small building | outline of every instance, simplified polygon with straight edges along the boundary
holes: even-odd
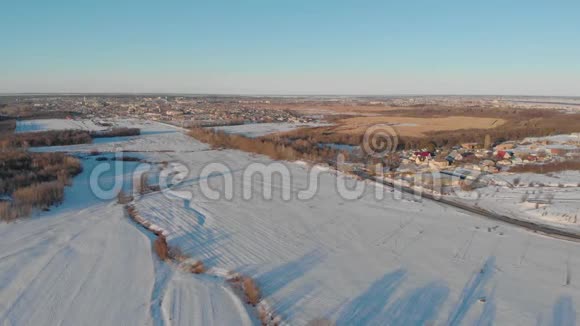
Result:
[[[506,159],[506,160],[511,158],[512,157],[511,153],[508,152],[503,150],[499,150],[498,152],[497,150],[496,157],[499,159]]]
[[[435,159],[430,161],[429,162],[429,167],[433,168],[434,169],[442,169],[447,167],[451,164],[450,163],[448,160],[444,159]]]
[[[412,159],[414,159],[416,164],[423,164],[428,163],[431,159],[432,157],[430,152],[425,151],[421,151],[419,152],[415,152],[412,157]]]
[[[463,143],[462,142],[461,147],[468,150],[472,150],[476,149],[480,147],[480,144],[476,142],[471,142],[473,143]]]
[[[166,111],[165,114],[169,116],[176,116],[181,115],[184,113],[180,111],[170,110],[168,111]]]
[[[499,171],[499,169],[497,167],[493,166],[484,166],[486,167],[482,170],[489,173],[498,173]]]
[[[506,166],[511,166],[512,164],[513,163],[509,160],[502,160],[497,162],[497,165]]]
[[[481,162],[481,165],[486,166],[495,166],[495,162],[491,160],[485,160]]]
[[[562,148],[551,148],[549,150],[552,155],[565,156],[569,151],[569,150]]]
[[[415,152],[414,155],[418,157],[423,157],[425,159],[431,158],[431,156],[432,156],[430,152],[426,151],[421,151],[419,152]]]

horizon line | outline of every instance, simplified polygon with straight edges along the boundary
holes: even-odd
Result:
[[[42,96],[47,95],[70,96],[77,96],[88,95],[92,96],[101,95],[105,96],[109,95],[129,95],[136,96],[153,95],[176,96],[213,96],[236,97],[434,97],[438,96],[449,97],[541,97],[574,98],[580,98],[580,95],[557,95],[535,94],[490,94],[432,93],[410,93],[388,94],[343,94],[321,93],[312,93],[308,94],[300,93],[289,93],[285,94],[269,93],[221,93],[201,92],[197,93],[169,92],[92,92],[87,92],[0,92],[0,96],[6,97],[9,96]]]

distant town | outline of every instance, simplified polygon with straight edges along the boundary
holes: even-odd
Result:
[[[182,126],[202,125],[274,122],[309,122],[320,119],[320,114],[309,115],[298,112],[295,107],[303,108],[310,105],[314,107],[338,105],[354,108],[364,106],[376,109],[385,108],[443,106],[454,108],[503,108],[526,109],[553,109],[572,112],[580,111],[580,98],[575,98],[474,96],[476,97],[452,96],[367,97],[312,97],[289,97],[205,96],[179,96],[81,95],[56,96],[52,95],[26,96],[0,96],[0,103],[8,101],[30,105],[36,111],[64,111],[79,114],[86,118],[144,118],[157,121],[168,121]],[[347,116],[353,112],[338,112]]]

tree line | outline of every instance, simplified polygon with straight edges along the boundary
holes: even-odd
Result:
[[[565,161],[557,162],[553,162],[542,164],[526,164],[514,166],[509,169],[509,172],[520,173],[551,173],[564,171],[568,170],[572,171],[576,170],[580,170],[580,160],[569,160]]]
[[[239,135],[230,134],[220,131],[198,127],[193,127],[188,134],[202,142],[209,144],[213,148],[227,148],[241,150],[247,152],[265,155],[275,160],[304,160],[314,162],[320,162],[329,163],[334,161],[338,154],[343,152],[329,148],[317,146],[317,144],[305,141],[294,141],[291,139],[283,137],[277,138],[251,138]]]
[[[44,146],[60,146],[82,144],[86,144],[91,143],[93,138],[132,136],[140,135],[140,128],[123,128],[113,128],[109,130],[100,131],[72,130],[52,130],[35,132],[17,133],[9,133],[0,140],[0,149],[37,147]]]
[[[508,110],[472,109],[430,108],[432,109],[388,111],[389,115],[399,116],[438,117],[461,115],[479,117],[497,117],[508,121],[504,124],[491,129],[464,129],[435,131],[427,132],[425,137],[398,136],[398,150],[426,148],[432,146],[448,148],[468,142],[475,142],[483,144],[487,141],[491,143],[499,143],[509,140],[519,140],[529,137],[540,137],[558,134],[568,134],[580,131],[580,114],[566,114],[551,110]],[[362,145],[364,131],[354,134],[341,133],[334,130],[336,126],[298,129],[276,135],[265,136],[272,139],[285,138],[294,141],[305,141],[309,143],[329,143],[355,145]]]
[[[19,148],[46,146],[59,146],[90,143],[92,142],[92,137],[88,131],[80,130],[51,130],[49,131],[32,132],[13,134],[8,136],[1,140],[0,141],[0,149]]]
[[[140,129],[138,128],[118,127],[120,128],[113,128],[109,130],[99,131],[94,131],[90,133],[90,136],[94,138],[117,137],[135,136],[140,135]]]
[[[61,203],[64,197],[64,187],[70,184],[70,178],[82,171],[82,164],[77,158],[60,153],[32,153],[21,150],[0,151],[0,194],[3,199],[0,203],[0,220],[10,220],[15,218],[27,216],[35,209],[47,209],[52,205]]]

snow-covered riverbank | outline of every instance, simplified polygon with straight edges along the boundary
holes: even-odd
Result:
[[[254,319],[223,282],[209,278],[185,274],[158,260],[151,252],[151,235],[143,231],[125,216],[123,206],[116,203],[116,199],[100,199],[91,188],[91,173],[97,165],[113,163],[113,161],[99,161],[96,157],[108,157],[114,154],[83,155],[83,172],[73,180],[73,185],[65,189],[65,202],[58,207],[9,224],[0,223],[0,325],[248,325],[255,324]],[[102,189],[107,190],[120,181],[127,192],[132,188],[131,177],[139,162],[122,162],[123,169],[104,170],[97,179]],[[87,145],[86,152],[109,146],[121,147],[131,142],[138,142],[166,129],[147,125],[144,135],[129,139],[103,139],[100,143]],[[44,151],[58,150],[69,151],[67,147],[34,149]]]

